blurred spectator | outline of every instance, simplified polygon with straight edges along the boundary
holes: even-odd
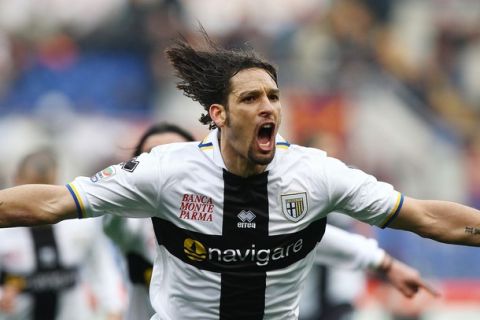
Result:
[[[73,319],[84,320],[99,316],[103,319],[118,320],[122,318],[124,301],[121,277],[113,256],[113,249],[103,234],[99,220],[92,219],[87,221],[65,221],[55,225],[28,228],[24,227],[0,230],[0,266],[1,274],[0,319],[49,320]],[[51,150],[45,149],[28,154],[21,160],[15,178],[15,184],[55,183],[57,179],[57,167],[56,158]]]

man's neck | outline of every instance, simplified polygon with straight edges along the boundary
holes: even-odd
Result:
[[[243,157],[237,153],[232,149],[224,145],[222,145],[220,137],[218,139],[221,154],[227,170],[235,175],[243,177],[247,177],[259,174],[264,172],[267,166],[254,163],[247,158]]]

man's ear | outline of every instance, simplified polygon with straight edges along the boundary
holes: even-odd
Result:
[[[219,129],[225,126],[226,118],[226,110],[224,106],[220,104],[212,104],[209,109],[209,113],[210,117]]]

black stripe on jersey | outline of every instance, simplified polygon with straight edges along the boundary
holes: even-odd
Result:
[[[235,247],[231,244],[229,239],[219,235],[208,235],[180,228],[165,220],[154,217],[152,219],[158,244],[163,245],[170,253],[184,262],[204,270],[216,272],[232,272],[236,271],[247,272],[262,272],[280,269],[288,266],[304,258],[316,245],[322,238],[325,227],[325,219],[318,220],[310,224],[307,228],[295,233],[269,236],[259,239],[257,243],[244,243],[242,247]],[[295,253],[295,246],[301,240],[302,248]],[[188,242],[187,239],[191,239],[195,241]],[[243,238],[249,240],[248,235]]]
[[[269,213],[268,192],[268,171],[261,174],[246,178],[239,177],[223,170],[224,186],[224,202],[222,235],[225,241],[235,248],[248,248],[253,243],[261,243],[268,238]],[[226,271],[221,273],[220,319],[263,319],[265,306],[266,272],[262,271],[245,273],[242,269],[238,271]],[[237,226],[239,220],[238,215],[243,209],[255,213],[255,228],[243,229]]]
[[[266,281],[266,272],[284,268],[302,259],[313,250],[322,237],[325,231],[326,219],[317,220],[301,231],[289,234],[269,235],[268,172],[253,177],[243,178],[224,171],[224,205],[222,235],[208,235],[180,228],[168,221],[158,218],[152,218],[156,237],[159,244],[164,246],[170,253],[184,262],[200,269],[221,273],[220,319],[262,319],[264,314]],[[239,215],[243,211],[251,211],[256,217],[251,221],[256,223],[254,228],[240,228],[237,223],[241,222]]]
[[[48,225],[47,226],[33,227],[29,229],[31,233],[35,250],[35,255],[37,268],[37,272],[43,272],[53,270],[59,268],[59,261],[57,245],[55,239],[52,226]],[[33,293],[34,298],[33,319],[37,320],[46,319],[53,319],[56,317],[56,313],[58,300],[57,292],[52,290],[46,290]]]
[[[144,286],[148,289],[150,283],[153,266],[152,263],[142,256],[134,252],[129,252],[126,254],[126,258],[128,269],[128,275],[131,282],[135,284],[139,284]]]

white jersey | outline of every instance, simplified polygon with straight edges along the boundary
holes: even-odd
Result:
[[[327,224],[321,243],[317,244],[315,262],[321,265],[345,269],[363,270],[376,268],[380,265],[385,254],[384,250],[380,249],[376,240],[366,238],[360,235],[351,233],[331,225]],[[141,256],[153,265],[155,248],[152,244],[155,238],[152,221],[148,219],[120,218],[109,215],[104,217],[104,228],[108,234],[122,250],[127,261],[131,261],[128,255],[133,253]],[[149,296],[145,284],[133,281],[131,276],[131,282],[128,287],[128,308],[125,316],[125,320],[149,319],[154,313],[149,300]],[[129,270],[129,274],[136,273],[141,277],[145,269],[135,270]],[[314,304],[318,301],[312,301],[308,296],[301,300],[300,307],[306,300]],[[129,268],[136,265],[129,264]]]
[[[11,320],[28,320],[34,318],[33,312],[37,297],[37,292],[43,291],[42,286],[54,285],[56,297],[54,314],[56,320],[78,320],[93,319],[95,315],[113,313],[119,314],[124,311],[125,299],[120,272],[117,268],[113,256],[113,248],[103,234],[99,221],[92,219],[82,221],[64,221],[52,226],[52,234],[56,244],[48,243],[36,254],[37,247],[29,227],[8,228],[0,230],[0,269],[5,281],[20,281],[26,289],[17,297],[14,310],[12,314],[0,313],[0,319]],[[53,259],[52,255],[56,250],[61,268],[41,273],[38,264],[42,261],[47,264]],[[95,311],[91,298],[95,298],[98,305]]]
[[[153,217],[155,231],[159,245],[155,261],[150,291],[151,301],[156,313],[155,319],[297,319],[299,296],[303,281],[314,262],[316,245],[322,238],[328,213],[338,211],[373,225],[385,226],[399,211],[404,197],[390,186],[359,170],[349,168],[339,161],[328,157],[322,151],[290,144],[277,136],[277,153],[264,173],[246,178],[239,177],[227,171],[220,152],[217,137],[218,131],[214,130],[202,143],[179,143],[161,146],[126,163],[109,167],[91,178],[79,177],[67,186],[76,200],[80,216],[91,217],[108,213],[135,217]]]

